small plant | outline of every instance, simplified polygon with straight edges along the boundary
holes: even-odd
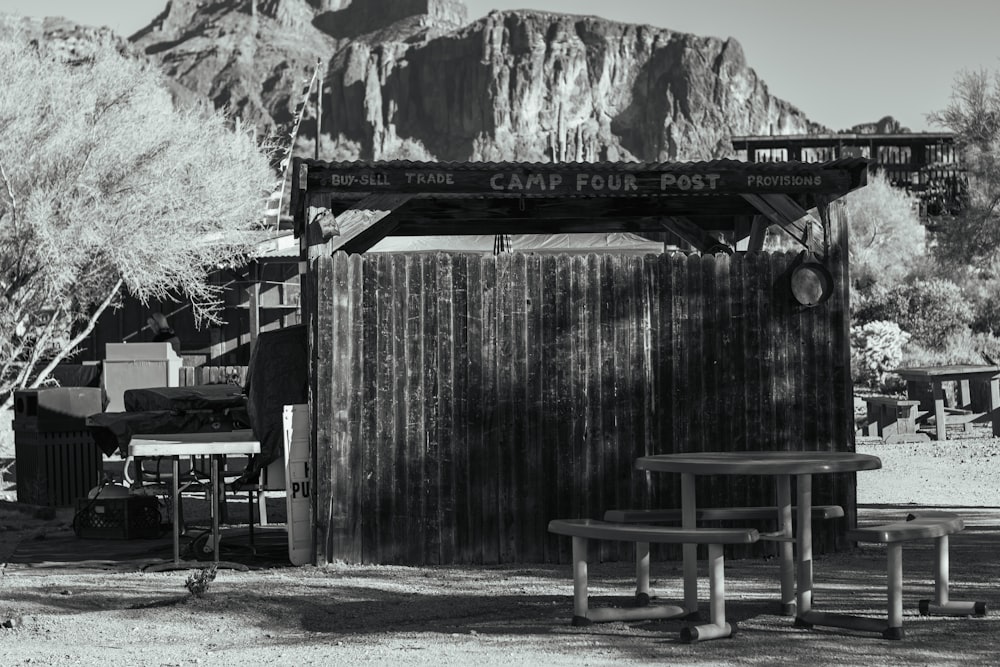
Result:
[[[202,598],[207,591],[209,585],[215,578],[218,567],[214,564],[208,568],[202,569],[197,572],[189,574],[186,580],[185,584],[190,594],[198,598]]]
[[[910,339],[910,334],[901,330],[895,322],[887,321],[875,321],[851,328],[852,371],[856,382],[875,388],[884,388],[888,374],[899,366],[903,356],[903,348]]]

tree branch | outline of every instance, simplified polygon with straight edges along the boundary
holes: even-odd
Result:
[[[2,162],[0,162],[0,178],[2,178],[11,206],[11,213],[12,223],[16,231],[17,223],[17,206],[16,199],[14,195],[13,188],[9,178],[3,166]]]
[[[51,316],[39,335],[35,336],[31,346],[31,351],[27,360],[13,383],[14,388],[19,388],[24,386],[38,362],[52,333],[53,328],[59,317],[62,310],[62,305],[61,305],[53,311]]]
[[[94,329],[97,321],[114,299],[124,282],[122,278],[118,279],[106,297],[90,316],[86,325],[80,333],[65,345],[49,363],[39,372],[30,388],[38,387],[48,376],[56,366],[64,360]],[[11,392],[0,407],[0,411],[9,408],[13,402],[13,393]]]

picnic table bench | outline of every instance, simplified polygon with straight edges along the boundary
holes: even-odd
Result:
[[[697,618],[697,607],[672,605],[648,605],[649,575],[649,543],[691,544],[707,544],[709,552],[710,623],[682,628],[681,641],[692,642],[733,636],[736,624],[727,622],[725,616],[724,568],[723,544],[749,544],[759,540],[759,534],[755,529],[687,528],[615,523],[590,519],[559,519],[550,521],[548,528],[549,532],[572,537],[574,604],[573,625],[587,625],[593,622],[631,620],[664,619],[682,617]],[[637,607],[589,608],[587,557],[588,539],[632,541],[636,543],[637,558],[636,565],[637,589],[647,591],[646,597],[637,596]]]
[[[888,443],[929,441],[929,436],[925,433],[919,433],[917,420],[928,413],[919,409],[920,400],[904,399],[887,396],[869,396],[864,398],[867,410],[866,424],[863,430],[864,435],[881,437]]]
[[[857,542],[883,544],[887,545],[887,595],[888,611],[886,620],[877,619],[847,614],[811,611],[796,620],[796,626],[810,628],[817,625],[864,631],[880,632],[885,639],[898,640],[903,638],[902,588],[903,584],[902,563],[902,546],[908,542],[930,539],[935,540],[935,598],[918,601],[921,615],[981,616],[986,614],[986,603],[981,601],[949,601],[949,535],[964,530],[964,521],[952,512],[923,511],[910,513],[905,520],[884,524],[864,526],[846,532],[847,539]]]

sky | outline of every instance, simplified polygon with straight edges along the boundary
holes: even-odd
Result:
[[[960,70],[1000,70],[1000,0],[708,0],[465,0],[470,20],[484,16],[494,9],[528,9],[591,15],[629,23],[640,23],[703,36],[735,37],[742,45],[748,63],[766,83],[771,93],[797,106],[812,120],[837,130],[890,115],[914,131],[936,131],[945,129],[927,124],[925,115],[948,105],[955,76]],[[127,36],[149,23],[167,4],[166,0],[0,0],[0,12],[34,16],[62,16],[88,25],[106,25]]]

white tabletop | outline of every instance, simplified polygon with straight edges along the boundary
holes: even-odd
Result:
[[[210,455],[239,455],[260,453],[260,442],[255,439],[251,430],[245,429],[227,432],[151,434],[137,434],[132,437],[129,446],[129,453],[133,456],[187,456]]]

